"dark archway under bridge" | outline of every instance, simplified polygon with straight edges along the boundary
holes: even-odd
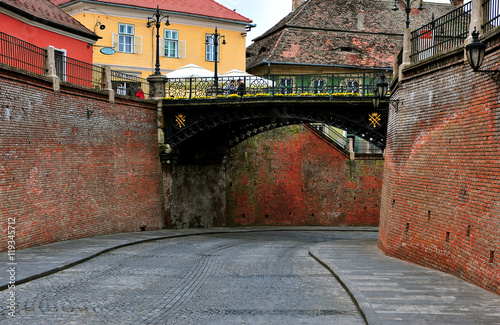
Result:
[[[181,163],[199,163],[215,161],[222,159],[230,148],[255,135],[272,129],[289,125],[305,123],[323,123],[344,130],[361,138],[384,150],[387,130],[388,102],[382,101],[378,109],[374,109],[371,97],[277,97],[218,99],[186,100],[163,100],[163,108],[165,143],[171,146],[172,150],[168,158]]]

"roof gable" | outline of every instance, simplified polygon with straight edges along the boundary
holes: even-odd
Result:
[[[175,12],[222,19],[235,21],[239,22],[250,23],[253,21],[236,12],[225,7],[213,0],[192,0],[188,1],[184,0],[143,0],[139,1],[135,0],[94,0],[91,2],[99,2],[107,4],[142,8],[149,9],[156,9],[157,5],[163,11]],[[52,0],[53,3],[59,6],[66,5],[73,3],[84,2],[87,0]]]
[[[48,0],[0,0],[0,6],[4,7],[20,15],[32,20],[36,20],[39,23],[57,28],[62,30],[69,31],[76,34],[81,35],[97,40],[99,37],[94,33],[88,29],[75,19],[66,13]]]

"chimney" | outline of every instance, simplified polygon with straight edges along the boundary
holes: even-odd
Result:
[[[292,12],[296,10],[299,6],[303,4],[306,0],[292,0]]]
[[[450,2],[453,6],[458,7],[462,6],[464,3],[464,1],[462,0],[450,0]]]

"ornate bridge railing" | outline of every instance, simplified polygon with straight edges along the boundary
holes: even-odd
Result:
[[[213,78],[178,78],[168,79],[166,87],[166,97],[188,99],[204,98],[208,97],[213,98],[217,96],[222,98],[235,93],[228,88],[232,80],[236,84],[237,80],[241,79],[245,85],[245,93],[249,95],[266,94],[271,96],[282,95],[321,94],[326,94],[333,95],[338,94],[362,97],[371,97],[377,84],[381,79],[381,72],[377,73],[354,73],[311,75],[271,75],[261,76],[219,77],[216,83]],[[386,79],[390,81],[392,74],[387,72],[385,74]]]

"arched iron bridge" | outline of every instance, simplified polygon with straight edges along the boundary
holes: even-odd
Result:
[[[173,148],[205,148],[217,146],[228,149],[253,136],[271,129],[294,124],[309,123],[323,123],[344,130],[369,142],[381,149],[385,148],[389,102],[382,100],[380,106],[375,110],[372,101],[374,87],[379,79],[380,74],[366,74],[336,74],[321,76],[313,75],[294,76],[248,77],[241,77],[246,83],[247,95],[243,97],[235,95],[226,96],[226,86],[230,79],[219,79],[219,88],[214,91],[215,85],[208,80],[203,80],[204,88],[200,90],[201,84],[192,83],[194,79],[170,81],[168,86],[177,91],[177,96],[167,97],[163,102],[163,110],[165,141]],[[182,96],[182,88],[186,91],[198,90],[198,96]],[[307,84],[296,80],[308,80]]]

